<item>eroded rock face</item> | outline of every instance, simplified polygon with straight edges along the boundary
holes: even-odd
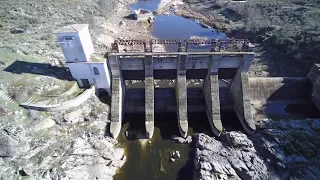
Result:
[[[37,117],[24,126],[19,126],[19,123],[11,123],[11,125],[0,124],[0,179],[72,179],[76,180],[99,179],[111,179],[116,172],[125,162],[124,150],[117,147],[117,140],[105,136],[106,132],[106,126],[108,119],[109,108],[106,104],[102,104],[97,97],[92,97],[87,103],[72,111],[64,112],[43,113],[35,111],[30,111],[30,117]],[[20,113],[15,113],[11,115],[18,118],[12,119],[20,119]],[[71,121],[64,122],[67,119]]]
[[[122,166],[125,162],[125,158],[123,149],[115,148],[113,143],[103,138],[100,139],[96,138],[90,138],[87,140],[80,138],[75,140],[71,154],[67,158],[61,167],[66,170],[65,173],[65,178],[68,179],[112,179],[112,177],[116,172],[116,170]]]
[[[319,147],[320,143],[320,131],[319,127],[320,119],[307,119],[305,120],[278,120],[280,121],[263,120],[258,123],[259,128],[255,134],[249,137],[243,133],[231,131],[226,133],[218,140],[203,134],[199,134],[195,136],[196,145],[195,162],[195,168],[194,179],[317,179],[320,175],[319,165],[320,161]]]
[[[203,134],[199,134],[195,136],[196,142],[195,166],[196,170],[194,175],[194,179],[267,179],[271,177],[269,173],[266,165],[262,159],[256,154],[256,151],[253,146],[251,140],[248,139],[246,135],[241,133],[236,132],[232,132],[227,135],[228,139],[231,143],[230,145],[224,144],[214,138],[208,136]]]
[[[270,162],[281,171],[286,171],[287,175],[285,178],[295,178],[299,179],[307,177],[307,179],[313,179],[311,175],[320,176],[320,171],[313,171],[313,169],[317,169],[318,164],[320,164],[320,156],[319,152],[320,142],[320,128],[319,130],[320,119],[307,119],[305,120],[281,120],[277,121],[267,120],[260,121],[259,125],[261,130],[254,135],[252,139],[255,144],[259,145],[261,154],[272,161]],[[306,168],[301,168],[301,164],[307,165]]]

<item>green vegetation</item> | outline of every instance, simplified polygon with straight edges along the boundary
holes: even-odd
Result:
[[[256,49],[262,54],[262,58],[268,66],[268,70],[271,75],[297,76],[298,75],[305,76],[315,62],[320,62],[320,27],[319,23],[320,19],[320,4],[318,0],[249,0],[245,3],[217,0],[206,0],[202,1],[192,0],[184,0],[189,3],[192,9],[207,16],[210,22],[208,23],[225,31],[230,37],[243,38],[248,38],[254,43],[258,43],[262,46]]]

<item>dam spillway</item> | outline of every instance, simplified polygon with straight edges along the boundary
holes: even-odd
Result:
[[[111,74],[111,120],[110,131],[113,137],[117,137],[120,132],[121,124],[123,116],[126,92],[125,80],[144,80],[145,90],[144,94],[145,126],[147,136],[151,139],[154,129],[155,97],[154,79],[175,79],[175,86],[174,90],[177,116],[180,133],[183,137],[187,137],[188,123],[188,102],[187,79],[192,79],[203,78],[204,82],[202,88],[202,92],[205,103],[205,108],[212,130],[215,135],[219,136],[223,129],[220,114],[220,110],[219,79],[223,79],[228,83],[227,87],[232,97],[234,109],[243,127],[247,133],[252,133],[256,127],[252,117],[250,105],[250,98],[247,92],[249,88],[249,79],[248,72],[252,61],[254,57],[253,49],[253,45],[246,40],[187,40],[183,42],[176,40],[153,40],[149,41],[135,40],[116,41],[113,45],[113,52],[108,53],[108,64]],[[134,50],[134,46],[141,46],[137,48]]]

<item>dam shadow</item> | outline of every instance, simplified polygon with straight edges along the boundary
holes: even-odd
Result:
[[[122,133],[124,133],[125,138],[130,141],[133,140],[143,139],[146,133],[145,128],[145,114],[143,113],[125,113],[123,118],[122,125]]]
[[[222,124],[226,132],[227,131],[240,131],[244,132],[244,130],[239,119],[234,111],[229,111],[231,112],[221,112],[221,118]]]
[[[159,135],[161,137],[156,137],[164,140],[170,140],[173,135],[178,136],[180,136],[177,119],[177,117],[176,113],[155,113],[154,123],[155,129],[155,131],[159,130],[159,133],[154,133],[155,137]],[[139,139],[139,134],[137,138],[136,136],[137,133],[145,135],[146,131],[145,130],[145,113],[125,113],[122,124],[123,127],[129,132],[129,138],[127,137],[128,140],[135,140]],[[130,136],[131,133],[132,136]]]
[[[159,134],[161,139],[172,139],[172,136],[180,136],[178,121],[176,113],[155,113],[155,117],[154,121],[155,129],[159,129]],[[188,124],[189,128],[188,131],[188,135],[191,136],[196,133],[203,133],[212,137],[214,136],[206,113],[204,112],[188,112]],[[125,113],[122,124],[122,126],[126,128],[126,131],[132,131],[132,133],[145,133],[145,113]],[[234,112],[221,112],[222,123],[226,130],[237,130],[242,131],[242,126]],[[134,138],[130,138],[127,140],[134,140]]]
[[[159,129],[159,134],[161,139],[172,139],[172,136],[180,136],[178,121],[176,113],[155,113],[155,117],[154,121],[155,129]],[[189,128],[188,131],[188,135],[191,136],[197,133],[203,133],[212,137],[214,137],[206,112],[188,112],[188,124]],[[144,134],[146,133],[145,128],[145,113],[125,113],[123,118],[122,127],[125,127],[129,134],[133,135],[137,133]],[[244,131],[241,124],[239,119],[234,111],[228,112],[221,112],[221,120],[225,131]],[[127,140],[133,140],[137,139],[132,136],[132,137]]]
[[[279,103],[277,104],[267,104],[255,109],[255,117],[254,117],[256,121],[267,118],[267,119],[278,120],[282,119],[285,120],[294,120],[292,119],[303,120],[309,118],[320,118],[320,112],[314,104],[289,104]]]

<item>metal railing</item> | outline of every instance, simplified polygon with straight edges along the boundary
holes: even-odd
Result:
[[[161,39],[139,40],[135,40],[131,39],[129,40],[116,40],[112,45],[112,52],[195,52],[199,51],[204,52],[208,51],[215,52],[219,52],[223,51],[230,52],[253,52],[254,46],[246,39],[187,39],[183,41],[176,39]]]

